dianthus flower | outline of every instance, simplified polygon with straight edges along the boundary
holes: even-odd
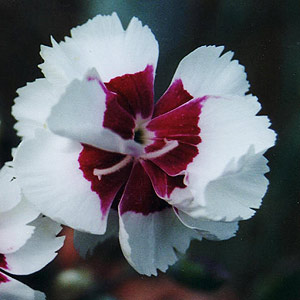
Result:
[[[177,260],[177,252],[185,252],[192,238],[226,239],[234,235],[238,227],[237,221],[251,217],[259,206],[267,188],[268,182],[264,175],[268,170],[263,153],[274,144],[275,135],[266,116],[255,116],[261,107],[255,96],[247,95],[249,87],[243,67],[236,60],[232,60],[233,52],[222,54],[224,47],[208,46],[200,47],[187,56],[180,63],[169,87],[154,106],[153,86],[158,56],[158,44],[152,32],[136,18],[132,19],[125,31],[116,13],[110,16],[98,16],[83,25],[71,30],[71,36],[58,44],[52,39],[52,47],[42,47],[41,55],[45,62],[40,67],[45,77],[18,90],[19,95],[13,108],[13,114],[17,120],[16,128],[23,140],[17,152],[15,161],[17,176],[24,195],[46,215],[81,232],[103,235],[107,230],[107,220],[110,213],[108,228],[119,223],[119,238],[122,250],[129,263],[140,273],[149,275],[157,273],[157,269],[164,271]]]
[[[44,294],[38,291],[34,291],[29,287],[6,274],[8,273],[16,275],[26,275],[38,271],[55,258],[57,250],[61,248],[63,244],[63,237],[55,237],[61,229],[60,225],[46,217],[39,216],[40,213],[28,202],[24,198],[19,188],[11,162],[4,165],[0,172],[0,269],[5,271],[5,273],[0,272],[0,299],[7,300],[41,300],[46,299]]]

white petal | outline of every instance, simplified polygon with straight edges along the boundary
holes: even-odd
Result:
[[[96,68],[102,79],[106,82],[115,77],[144,70],[147,65],[153,65],[155,70],[158,57],[158,45],[153,34],[147,26],[143,26],[137,18],[133,18],[125,32],[117,15],[114,13],[110,16],[103,16],[99,15],[86,23],[71,30],[71,34],[72,38],[66,38],[65,41],[58,44],[52,39],[52,47],[41,47],[41,55],[45,62],[40,66],[46,78],[52,83],[56,85],[66,85],[74,79],[81,79],[88,69]]]
[[[224,47],[208,46],[203,46],[198,48],[185,57],[180,63],[175,73],[173,80],[181,79],[185,88],[192,96],[197,97],[208,95],[222,95],[222,96],[230,94],[243,96],[248,91],[249,87],[248,81],[246,79],[246,74],[244,71],[244,67],[235,60],[231,61],[233,54],[232,52],[228,52],[220,56],[224,49]]]
[[[275,132],[269,128],[270,122],[266,116],[256,116],[261,107],[256,97],[250,96],[244,97],[216,98],[209,98],[204,102],[199,122],[199,126],[201,130],[200,134],[202,141],[199,145],[199,154],[197,157],[198,162],[201,166],[207,177],[219,175],[223,172],[227,164],[233,159],[239,159],[242,155],[246,154],[250,146],[253,145],[256,153],[264,151],[273,146],[275,142],[276,136]]]
[[[206,206],[198,209],[193,213],[191,215],[203,217],[214,220],[231,221],[245,219],[247,219],[253,216],[256,211],[251,208],[259,208],[263,197],[267,191],[268,181],[263,175],[270,170],[267,166],[267,159],[264,157],[262,152],[260,153],[254,154],[254,148],[250,147],[249,152],[238,160],[233,160],[229,163],[224,171],[224,173],[214,180],[210,181],[205,187],[204,194],[201,186],[195,188],[195,197],[203,197],[205,200]]]
[[[12,109],[12,115],[16,118],[18,122],[16,123],[15,128],[18,132],[18,135],[26,138],[30,138],[34,137],[34,133],[37,128],[46,128],[46,120],[50,114],[51,108],[59,99],[62,92],[59,88],[55,87],[55,88],[45,79],[37,79],[34,83],[29,83],[24,87],[18,89],[17,92],[20,96],[15,99],[15,103]]]
[[[188,187],[187,187],[183,189],[179,188],[175,188],[167,199],[166,197],[165,199],[170,205],[175,207],[179,209],[187,207],[191,207],[189,206],[192,205],[194,198],[193,200],[193,195],[189,189]]]
[[[20,225],[18,226],[13,226],[4,228],[0,228],[0,253],[4,254],[14,252],[21,248],[31,236],[33,234],[34,228],[33,226],[24,225]]]
[[[15,176],[15,172],[12,165],[12,162],[7,162],[2,168],[0,171],[0,213],[6,211],[10,210],[18,204],[21,200],[21,192],[19,187]]]
[[[61,98],[59,102],[53,107],[48,123],[50,130],[59,135],[70,138],[79,142],[91,145],[109,151],[121,153],[128,153],[133,146],[141,148],[141,145],[131,140],[125,141],[117,134],[108,129],[103,127],[103,123],[104,113],[106,109],[106,95],[103,89],[97,80],[90,80],[85,79],[81,81],[75,79],[68,87],[65,94]]]
[[[232,222],[212,221],[200,218],[196,219],[191,217],[181,211],[177,211],[177,215],[184,225],[192,229],[196,230],[205,238],[211,240],[226,240],[234,236],[238,229],[238,222]]]
[[[199,125],[201,129],[200,135],[203,141],[198,145],[199,153],[192,163],[188,167],[188,175],[186,179],[190,188],[196,199],[189,209],[180,208],[194,217],[204,217],[203,210],[200,214],[195,207],[199,205],[203,207],[208,206],[210,200],[206,198],[205,192],[208,184],[213,181],[224,175],[230,163],[233,161],[237,162],[241,157],[247,154],[252,145],[254,149],[254,153],[263,153],[275,143],[276,134],[273,130],[269,129],[270,123],[266,116],[255,116],[260,109],[260,105],[255,97],[251,96],[241,97],[236,96],[231,98],[209,97],[203,104],[202,111],[200,116]],[[234,216],[237,212],[236,210],[230,218],[229,215],[217,215],[213,218],[218,221],[225,217],[225,221],[232,221]],[[249,219],[250,214],[246,215],[243,213],[237,216]],[[261,201],[261,197],[260,199],[253,200],[254,201]],[[262,185],[266,186],[263,180]],[[197,192],[192,191],[193,189]]]
[[[44,294],[38,291],[36,291],[32,289],[26,285],[6,275],[4,276],[10,281],[0,283],[0,299],[3,300],[46,300],[46,298]]]
[[[82,172],[79,168],[78,158],[82,148],[81,144],[52,134],[43,130],[38,132],[35,139],[25,141],[21,143],[15,157],[15,167],[18,180],[25,196],[44,214],[61,223],[78,230],[85,231],[97,234],[103,234],[106,229],[106,218],[102,216],[99,197],[96,193],[91,190],[91,183],[84,178]]]
[[[5,228],[17,226],[21,226],[26,224],[37,218],[37,217],[40,213],[32,204],[28,202],[24,199],[21,200],[17,206],[10,210],[5,212],[0,213],[0,228]]]
[[[14,252],[21,248],[27,241],[32,235],[34,231],[34,227],[27,224],[36,218],[39,214],[39,213],[33,206],[23,199],[18,205],[9,211],[0,213],[0,253],[5,254]]]
[[[8,266],[9,272],[13,274],[20,275],[30,274],[39,270],[43,268],[47,264],[54,259],[57,254],[56,251],[60,249],[63,245],[64,237],[55,237],[62,229],[60,225],[50,219],[46,217],[40,217],[30,224],[35,227],[34,233],[24,246],[17,251],[16,252],[5,255],[6,261]]]
[[[96,235],[78,231],[74,230],[74,246],[75,248],[78,252],[81,257],[85,258],[89,255],[92,255],[94,250],[98,244],[102,243],[103,242],[107,239],[113,236],[117,236],[118,234],[118,221],[119,217],[117,212],[111,209],[108,219],[106,232],[102,235]]]
[[[157,270],[166,271],[168,266],[174,264],[178,259],[176,251],[184,253],[189,246],[191,239],[196,238],[201,239],[201,237],[197,232],[186,227],[178,220],[172,209],[167,208],[162,211],[145,215],[139,213],[127,212],[120,216],[120,231],[119,235],[121,247],[125,257],[135,270],[142,274],[149,275],[157,275]]]

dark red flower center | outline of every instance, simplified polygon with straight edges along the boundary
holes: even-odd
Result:
[[[133,74],[127,74],[113,79],[105,83],[106,103],[103,125],[126,140],[133,140],[138,144],[144,146],[144,153],[137,157],[98,149],[88,145],[84,145],[79,157],[79,164],[85,178],[91,182],[91,189],[99,195],[101,206],[102,215],[106,216],[115,198],[120,202],[120,213],[122,214],[128,211],[145,214],[159,211],[169,206],[165,200],[169,199],[175,189],[186,189],[184,182],[184,173],[187,167],[198,153],[197,145],[201,142],[199,124],[202,102],[206,98],[194,99],[184,88],[181,80],[176,80],[160,99],[154,108],[153,91],[154,71],[152,66],[147,66],[144,71]]]

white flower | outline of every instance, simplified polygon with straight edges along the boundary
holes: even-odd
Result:
[[[42,47],[41,54],[45,62],[40,66],[45,78],[36,81],[19,90],[13,111],[17,121],[16,128],[23,140],[17,152],[15,161],[17,176],[25,196],[46,215],[80,231],[100,235],[115,232],[119,223],[119,239],[125,257],[138,272],[149,275],[157,273],[157,269],[164,271],[177,260],[176,251],[185,252],[192,238],[227,239],[234,235],[238,227],[237,221],[252,217],[267,189],[268,182],[264,176],[268,169],[263,153],[275,143],[275,132],[267,128],[271,124],[266,116],[256,116],[261,107],[255,96],[247,95],[249,86],[244,69],[236,60],[232,60],[233,52],[222,54],[224,47],[207,46],[198,48],[182,60],[167,91],[154,106],[153,95],[153,86],[158,54],[158,44],[149,28],[134,17],[125,31],[115,13],[110,16],[98,16],[83,25],[71,30],[71,37],[58,44],[52,38],[52,47]],[[78,232],[76,244],[81,244],[78,239],[94,242],[94,237]],[[89,251],[85,244],[81,252]],[[107,218],[110,213],[109,225],[107,230]]]
[[[7,273],[0,272],[0,299],[9,300],[40,300],[45,299],[44,294],[33,290],[27,286],[7,275],[6,273],[17,275],[26,275],[38,271],[51,261],[57,255],[56,251],[62,247],[64,238],[56,236],[62,228],[57,223],[46,217],[39,216],[40,213],[29,203],[23,197],[17,183],[11,161],[3,166],[0,172],[0,269]]]

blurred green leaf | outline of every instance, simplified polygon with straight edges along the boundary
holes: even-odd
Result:
[[[181,284],[186,286],[186,287],[198,290],[212,291],[218,289],[222,286],[225,281],[225,279],[218,275],[218,272],[215,268],[213,272],[208,270],[206,266],[203,264],[185,259],[181,259],[178,263],[171,267],[168,273],[169,276],[177,281]]]
[[[254,300],[300,300],[300,270],[297,270],[287,274],[273,274],[265,279],[257,286],[257,290],[254,297]]]

